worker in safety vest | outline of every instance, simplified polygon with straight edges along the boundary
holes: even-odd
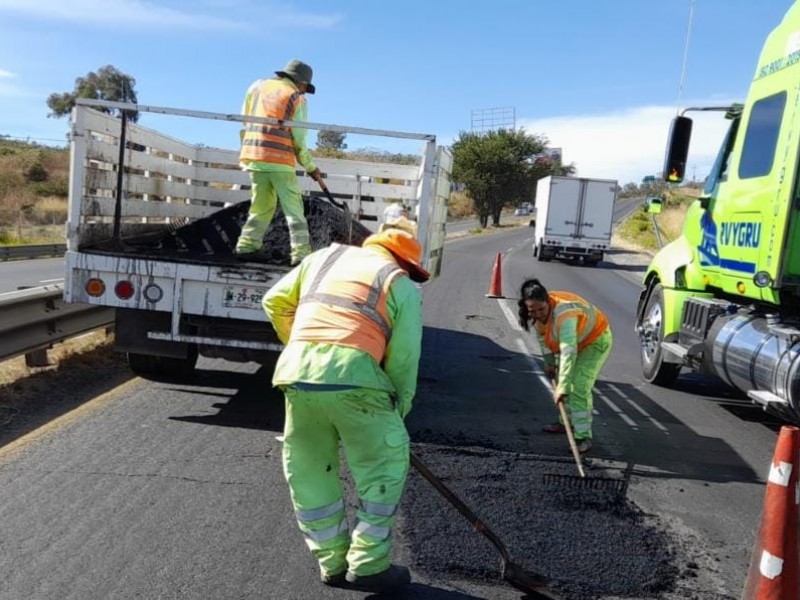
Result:
[[[413,282],[424,282],[431,276],[420,264],[421,246],[409,232],[391,228],[366,238],[362,248],[335,244],[311,254],[267,291],[262,304],[284,347],[275,368],[273,384],[283,389],[286,399],[283,464],[299,526],[313,555],[318,559],[323,583],[381,593],[408,583],[411,577],[407,568],[390,564],[391,532],[409,468],[409,438],[403,419],[410,412],[416,387],[422,335],[421,296]],[[339,445],[341,441],[360,501],[352,531],[348,525],[339,472]]]
[[[292,265],[296,265],[311,252],[309,235],[300,189],[295,171],[298,160],[308,174],[318,182],[322,182],[322,176],[306,146],[306,129],[252,122],[246,123],[242,132],[240,162],[249,173],[251,181],[251,204],[249,215],[236,245],[236,254],[246,259],[262,248],[264,236],[273,218],[278,198],[286,216],[290,237]],[[313,71],[310,66],[298,60],[291,60],[282,71],[276,71],[276,78],[258,80],[249,87],[242,108],[243,115],[295,121],[307,121],[307,107],[304,93],[315,93],[315,86],[311,83]]]
[[[605,314],[582,297],[572,293],[560,291],[550,292],[535,278],[523,282],[519,303],[519,320],[523,328],[528,331],[533,320],[536,335],[543,354],[546,375],[555,382],[555,402],[566,402],[575,439],[581,453],[588,452],[592,446],[593,388],[601,370],[611,351],[613,342],[611,330]],[[544,431],[552,433],[565,433],[565,425],[558,422],[545,426]]]

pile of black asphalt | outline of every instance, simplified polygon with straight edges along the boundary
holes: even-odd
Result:
[[[155,233],[125,239],[124,251],[140,255],[152,255],[164,258],[223,261],[233,258],[233,253],[250,208],[250,201],[245,201],[219,210],[208,216],[187,223],[183,221]],[[360,246],[372,232],[344,211],[321,197],[304,198],[304,209],[310,235],[310,242],[313,250],[328,247],[332,242]],[[290,265],[290,238],[286,217],[279,205],[272,221],[263,238],[264,245],[259,252],[249,257],[248,260],[274,265]]]
[[[544,576],[553,580],[553,590],[566,599],[586,599],[606,597],[652,598],[674,589],[681,574],[678,543],[654,518],[647,515],[615,490],[573,488],[575,466],[566,460],[459,444],[457,439],[445,443],[414,443],[412,451],[459,496],[503,539],[513,560],[531,574]],[[412,470],[404,497],[399,531],[415,559],[414,569],[436,576],[501,582],[499,554],[487,539],[480,534],[417,473]],[[590,476],[620,477],[597,469],[589,469]],[[566,475],[557,482],[545,482],[545,474]]]

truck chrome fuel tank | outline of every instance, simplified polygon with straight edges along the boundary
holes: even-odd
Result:
[[[727,383],[746,392],[753,390],[770,392],[789,403],[793,411],[792,420],[800,421],[800,330],[783,324],[779,317],[751,312],[739,312],[732,315],[721,316],[714,321],[706,339],[706,366]]]

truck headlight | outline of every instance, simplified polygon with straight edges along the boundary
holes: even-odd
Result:
[[[772,282],[771,276],[765,271],[758,271],[754,276],[753,280],[756,286],[762,288],[768,287]]]

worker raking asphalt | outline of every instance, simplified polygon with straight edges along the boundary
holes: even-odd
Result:
[[[670,597],[684,575],[681,542],[653,517],[644,513],[631,502],[600,491],[590,493],[551,489],[542,484],[544,473],[573,473],[574,465],[537,456],[464,446],[457,447],[416,443],[413,450],[503,538],[512,556],[525,569],[553,579],[557,583],[553,588],[565,598],[578,599],[613,597],[643,598]],[[423,572],[474,579],[498,580],[498,556],[493,547],[484,539],[417,474],[411,474],[402,507],[402,514],[414,516],[402,519],[399,534],[405,538],[416,561],[413,567]]]

